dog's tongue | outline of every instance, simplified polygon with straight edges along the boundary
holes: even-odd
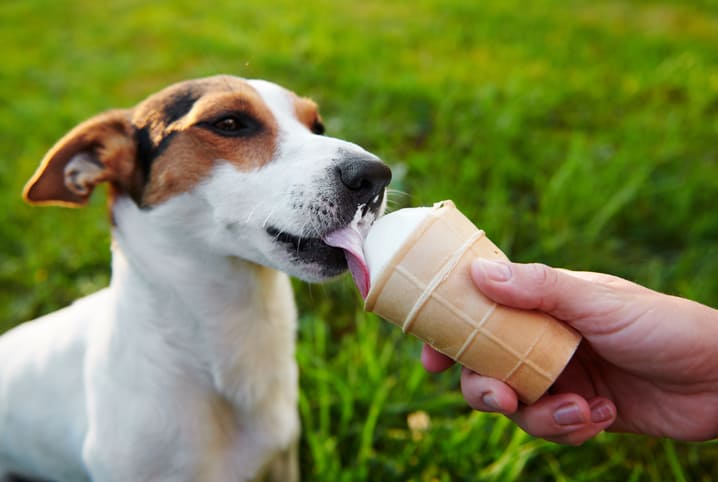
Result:
[[[370,279],[368,267],[365,259],[362,246],[364,238],[357,228],[352,225],[346,227],[330,233],[324,237],[324,242],[331,246],[343,249],[349,269],[356,285],[359,290],[362,297],[366,299],[370,286]]]

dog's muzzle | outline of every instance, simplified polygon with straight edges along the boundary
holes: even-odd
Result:
[[[265,230],[275,241],[284,245],[294,264],[304,273],[315,273],[308,278],[315,281],[339,275],[347,269],[347,251],[346,247],[327,242],[330,234],[350,229],[356,230],[359,224],[367,228],[380,215],[383,208],[386,189],[391,180],[392,174],[388,166],[371,155],[345,155],[326,171],[326,176],[322,181],[324,188],[311,204],[311,209],[305,214],[312,218],[305,223],[313,228],[311,235],[287,232],[276,226],[270,226]]]

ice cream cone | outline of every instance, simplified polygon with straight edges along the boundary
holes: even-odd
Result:
[[[568,326],[543,313],[520,310],[498,305],[478,291],[470,278],[470,263],[477,257],[507,260],[505,255],[449,201],[438,203],[395,252],[381,272],[372,274],[372,284],[366,299],[366,309],[372,311],[426,342],[437,350],[478,373],[502,380],[512,387],[524,403],[533,403],[551,386],[567,364],[580,342],[580,335]]]

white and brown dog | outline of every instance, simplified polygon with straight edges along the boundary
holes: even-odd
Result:
[[[110,286],[64,309],[18,327],[0,337],[0,480],[109,481],[180,481],[297,480],[296,451],[299,427],[297,408],[298,381],[294,355],[296,312],[288,274],[309,281],[320,281],[340,274],[348,267],[342,250],[325,244],[324,236],[357,221],[367,226],[383,211],[390,170],[378,159],[353,143],[322,136],[323,127],[315,104],[269,82],[220,76],[177,83],[148,98],[133,109],[108,111],[81,124],[54,145],[25,189],[25,198],[33,204],[83,205],[99,182],[109,183],[113,241],[112,277]]]

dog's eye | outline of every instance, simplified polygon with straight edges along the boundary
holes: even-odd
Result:
[[[318,135],[323,135],[325,132],[325,127],[324,125],[321,121],[317,120],[312,124],[311,128],[311,132]]]
[[[209,126],[217,133],[224,136],[246,136],[251,135],[259,131],[260,127],[259,123],[251,118],[246,116],[229,115],[209,123]]]
[[[228,117],[220,120],[214,123],[214,127],[220,130],[230,132],[235,132],[245,127],[242,122],[237,119],[232,117]]]

